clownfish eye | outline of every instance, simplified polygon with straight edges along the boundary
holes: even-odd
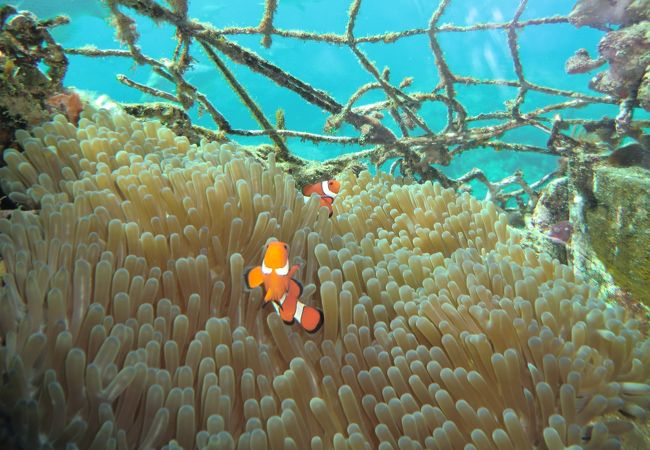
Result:
[[[287,250],[288,250],[288,245],[286,244],[284,244],[284,249]]]
[[[289,268],[289,264],[288,262],[281,268],[275,269],[276,273],[277,274],[283,276],[288,274]]]
[[[262,273],[265,274],[271,274],[272,270],[271,268],[267,267],[265,263],[262,263]]]

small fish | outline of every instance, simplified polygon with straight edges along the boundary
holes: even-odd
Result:
[[[289,266],[289,249],[286,243],[276,241],[269,243],[263,259],[262,265],[249,269],[245,274],[246,285],[250,290],[263,284],[266,293],[264,298],[265,304],[271,303],[284,322],[291,325],[296,320],[307,332],[314,333],[323,325],[323,314],[321,310],[305,304],[298,300],[303,290],[301,283],[291,277],[298,269],[299,265]]]
[[[554,242],[566,245],[571,238],[572,230],[572,224],[568,221],[564,220],[552,225],[550,229],[547,234],[550,240]]]
[[[646,148],[642,145],[637,143],[632,143],[619,148],[610,154],[607,160],[610,165],[616,167],[630,167],[635,166],[644,168],[650,170],[650,149]]]
[[[332,217],[333,213],[333,207],[332,205],[340,190],[340,183],[335,180],[326,180],[321,182],[305,186],[302,190],[306,202],[308,201],[312,194],[317,194],[320,198],[320,205],[328,208],[329,212],[329,217]]]

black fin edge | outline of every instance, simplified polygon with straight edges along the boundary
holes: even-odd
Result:
[[[292,277],[290,280],[296,283],[299,287],[299,293],[297,297],[298,300],[302,295],[304,289],[302,283],[294,278]]]
[[[315,332],[319,331],[323,324],[324,320],[324,316],[323,312],[319,309],[317,308],[313,308],[316,309],[320,314],[320,319],[316,327],[311,331],[305,330],[307,333],[312,334],[317,333]]]
[[[253,288],[249,285],[248,278],[248,274],[253,270],[255,266],[247,268],[244,273],[244,278],[245,284],[247,289],[252,290]]]

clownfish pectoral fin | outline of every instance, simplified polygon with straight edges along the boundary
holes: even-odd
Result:
[[[261,266],[257,266],[249,269],[245,272],[245,281],[248,288],[251,289],[255,288],[259,286],[263,283],[264,279],[264,275],[263,275]]]
[[[320,329],[323,323],[324,317],[322,311],[311,306],[305,305],[301,302],[297,301],[296,311],[294,315],[295,320],[309,333],[314,333]]]

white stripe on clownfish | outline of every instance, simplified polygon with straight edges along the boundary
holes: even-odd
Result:
[[[287,262],[283,267],[274,269],[269,267],[263,262],[261,268],[262,266],[262,272],[267,275],[270,274],[275,271],[276,274],[283,276],[288,274],[289,269],[289,265],[288,260]]]
[[[299,322],[301,321],[304,307],[304,305],[302,302],[298,301],[297,302],[296,307],[296,311],[294,314],[294,318]]]
[[[332,192],[329,188],[329,183],[326,179],[325,181],[322,181],[321,185],[323,192],[323,194],[332,198],[332,199],[336,198],[337,194],[337,193]]]
[[[299,322],[301,321],[305,305],[301,301],[297,301],[296,308],[294,315],[295,320]],[[276,302],[274,301],[270,302],[273,304],[276,313],[280,314],[280,309],[285,301],[288,294],[284,294],[280,300]]]
[[[287,294],[286,292],[277,302],[275,301],[271,301],[277,313],[280,313],[280,308],[286,300]]]

